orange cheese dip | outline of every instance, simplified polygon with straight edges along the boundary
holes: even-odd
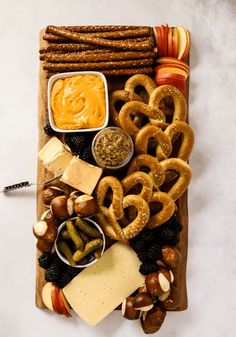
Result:
[[[69,130],[70,129],[95,128],[102,127],[105,122],[106,114],[105,92],[103,80],[98,76],[90,74],[86,74],[84,75],[79,75],[57,80],[53,85],[51,92],[51,107],[54,120],[55,123],[58,128]]]

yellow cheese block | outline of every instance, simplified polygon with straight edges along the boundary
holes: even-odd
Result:
[[[65,287],[63,288],[63,292],[67,300],[73,309],[84,321],[93,326],[97,324],[116,308],[126,297],[131,295],[134,291],[144,283],[144,276],[139,273],[140,262],[136,254],[131,247],[120,242],[118,242],[109,248],[95,264],[85,269],[77,276]]]

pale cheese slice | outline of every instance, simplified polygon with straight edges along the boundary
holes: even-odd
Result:
[[[118,242],[111,246],[94,265],[86,268],[67,285],[63,290],[63,292],[67,300],[73,309],[84,321],[93,326],[97,324],[115,309],[118,305],[122,303],[125,298],[129,296],[139,287],[144,283],[144,276],[139,273],[140,262],[136,254],[131,247],[125,244]]]
[[[39,159],[42,160],[44,166],[47,170],[51,172],[56,176],[62,174],[65,170],[69,163],[73,157],[73,156],[68,147],[67,147],[56,137],[52,137],[39,152],[38,155]]]

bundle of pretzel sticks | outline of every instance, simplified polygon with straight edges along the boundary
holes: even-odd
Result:
[[[152,27],[136,26],[62,26],[58,27],[49,25],[46,29],[43,38],[46,42],[46,46],[40,49],[40,58],[43,62],[43,68],[47,73],[48,78],[53,74],[60,72],[89,70],[100,71],[109,76],[132,75],[140,73],[145,74],[152,74],[154,59],[157,55],[157,49],[154,44],[154,39]]]

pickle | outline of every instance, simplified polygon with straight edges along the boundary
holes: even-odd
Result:
[[[90,240],[86,234],[84,232],[80,231],[79,230],[79,234],[82,239],[84,243],[85,244],[89,242]]]
[[[78,228],[90,237],[95,238],[102,238],[102,234],[96,229],[90,226],[85,220],[81,218],[77,218],[75,223]]]
[[[75,265],[75,261],[73,259],[73,253],[70,248],[68,244],[64,241],[58,241],[57,244],[58,247],[60,251],[61,251],[68,261],[70,265],[74,267]]]
[[[64,240],[71,240],[71,238],[68,231],[69,230],[63,229],[60,233],[59,237]]]
[[[94,257],[97,259],[99,259],[101,256],[101,248],[94,251]]]
[[[82,259],[87,256],[87,255],[93,251],[98,249],[101,248],[102,244],[103,241],[100,239],[94,239],[86,244],[84,250],[82,251],[78,249],[73,255],[73,260],[76,262],[80,261]]]
[[[73,221],[68,221],[67,220],[66,225],[69,235],[74,243],[76,247],[76,249],[78,249],[82,251],[84,248],[84,243],[82,239],[76,229],[72,222]]]

